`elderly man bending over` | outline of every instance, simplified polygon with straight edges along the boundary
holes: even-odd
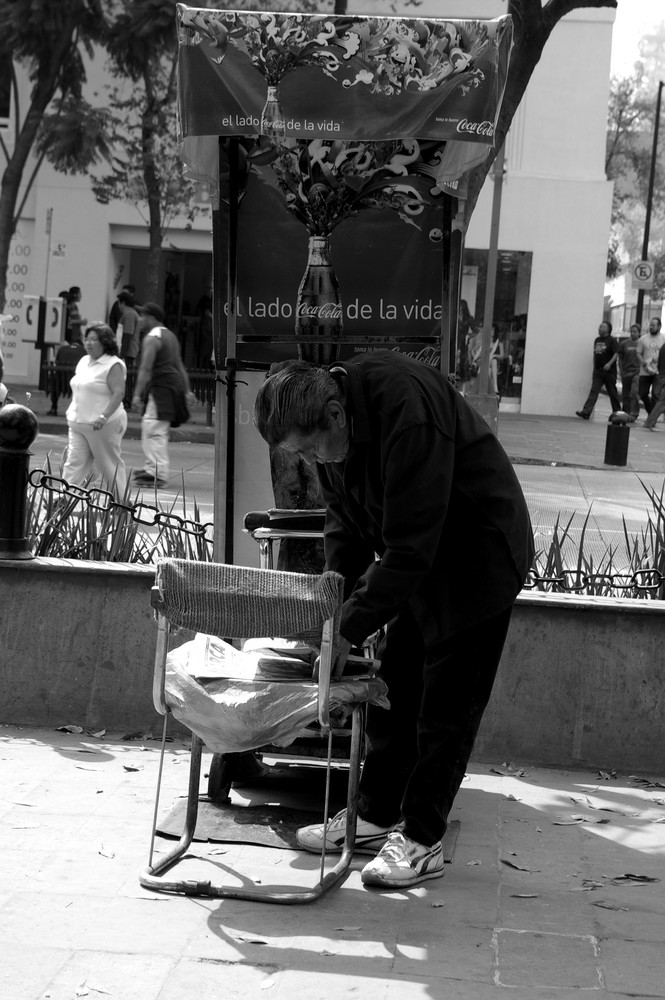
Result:
[[[315,464],[327,510],[325,533],[326,568],[341,573],[347,583],[336,659],[344,661],[349,650],[385,624],[387,630],[378,652],[389,691],[391,710],[369,707],[368,750],[361,777],[356,851],[376,856],[361,871],[364,884],[390,888],[411,886],[444,875],[442,839],[494,681],[514,604],[533,559],[533,540],[526,502],[509,460],[490,428],[438,370],[392,352],[377,352],[323,369],[299,361],[287,362],[267,378],[256,397],[255,422],[265,441]],[[347,819],[345,809],[326,823],[299,829],[297,842],[308,851],[341,851]]]

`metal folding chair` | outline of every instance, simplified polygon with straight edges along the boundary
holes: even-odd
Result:
[[[244,899],[287,904],[315,901],[346,876],[352,859],[355,836],[358,789],[364,730],[364,708],[369,701],[385,705],[385,684],[375,676],[336,679],[332,675],[332,656],[342,602],[343,578],[331,572],[319,576],[164,558],[158,562],[153,599],[158,628],[153,695],[155,707],[165,718],[148,866],[139,877],[145,888],[189,895]],[[295,887],[291,890],[232,886],[164,877],[180,862],[192,843],[197,822],[202,751],[204,742],[215,752],[241,752],[251,748],[244,735],[242,745],[225,736],[224,711],[225,680],[215,680],[215,704],[219,706],[220,729],[200,725],[188,710],[188,691],[192,693],[192,703],[205,695],[204,684],[191,677],[176,679],[169,658],[169,638],[173,629],[185,629],[208,636],[238,639],[272,636],[303,641],[320,650],[317,676],[282,683],[255,677],[241,682],[263,697],[269,684],[269,705],[279,705],[281,693],[287,691],[290,705],[293,697],[301,697],[303,715],[298,714],[298,727],[308,713],[317,720],[328,741],[324,819],[328,817],[333,728],[332,713],[343,704],[351,713],[351,727],[347,805],[349,821],[342,856],[327,873],[325,851],[321,858],[318,881],[312,888]],[[184,829],[179,841],[158,860],[154,856],[167,721],[170,713],[192,730],[189,785]],[[256,735],[255,749],[266,745],[264,729]],[[228,691],[238,686],[238,678],[228,678]],[[237,710],[234,703],[231,713],[235,721]]]

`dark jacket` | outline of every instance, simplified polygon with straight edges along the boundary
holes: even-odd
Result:
[[[155,327],[146,337],[158,336],[159,344],[148,386],[145,392],[146,400],[149,393],[155,400],[159,420],[169,421],[171,427],[177,427],[189,419],[189,412],[185,401],[186,387],[182,372],[179,345],[176,335],[166,327]]]
[[[367,353],[336,366],[347,395],[345,409],[352,423],[350,449],[344,464],[317,465],[327,511],[325,542],[326,567],[341,572],[347,580],[348,595],[342,615],[341,634],[356,644],[392,618],[408,602],[427,643],[508,608],[519,593],[533,558],[533,541],[527,506],[510,461],[490,428],[438,370],[391,352]]]

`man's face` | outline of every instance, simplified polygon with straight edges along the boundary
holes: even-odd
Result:
[[[603,338],[609,336],[609,328],[606,323],[602,323],[599,325],[598,332],[599,336]]]
[[[649,330],[650,334],[655,336],[659,333],[661,328],[660,324],[657,319],[653,319],[650,321]]]
[[[640,338],[640,330],[637,326],[630,329],[630,336],[631,340],[636,341]]]
[[[328,405],[328,425],[326,429],[309,434],[298,431],[293,431],[284,438],[279,447],[284,450],[302,459],[307,465],[331,463],[340,463],[345,460],[349,450],[349,428],[345,412],[339,403],[333,402]]]

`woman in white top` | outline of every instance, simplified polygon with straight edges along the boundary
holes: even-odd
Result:
[[[66,412],[69,433],[66,462],[63,471],[63,477],[70,485],[82,485],[92,473],[94,465],[103,478],[107,489],[113,489],[117,497],[122,498],[126,487],[126,467],[121,455],[121,443],[127,427],[127,415],[123,405],[126,379],[126,365],[118,356],[118,346],[112,329],[101,321],[87,328],[84,340],[86,355],[78,363],[71,381],[72,401]]]

